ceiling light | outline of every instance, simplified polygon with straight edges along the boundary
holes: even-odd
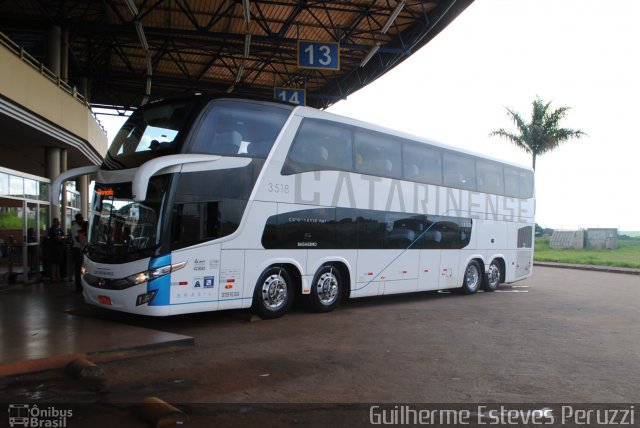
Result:
[[[384,34],[388,31],[391,26],[401,12],[405,5],[405,1],[403,0],[399,2],[387,21],[381,30],[381,33]]]
[[[244,57],[245,59],[249,57],[250,49],[251,38],[251,34],[250,33],[245,35],[244,55]]]
[[[125,0],[125,2],[127,6],[133,15],[134,17],[138,15],[138,10],[133,0]]]
[[[244,63],[242,63],[239,68],[237,74],[235,82],[236,84],[240,82],[244,69]]]
[[[380,43],[376,43],[361,62],[359,67],[364,67],[370,60],[378,51],[380,47]]]
[[[138,35],[141,44],[144,51],[148,51],[149,50],[149,46],[146,39],[142,25],[140,21],[136,21],[135,24],[136,31]]]
[[[245,21],[248,25],[250,22],[250,7],[249,0],[243,0],[242,2],[243,6],[243,10],[244,18]]]

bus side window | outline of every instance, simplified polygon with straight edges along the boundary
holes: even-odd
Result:
[[[444,185],[450,187],[468,190],[476,190],[476,181],[475,162],[473,158],[455,153],[449,153],[445,152],[443,155],[443,171]]]
[[[435,217],[436,222],[430,227],[423,240],[424,249],[460,249],[461,237],[457,218],[447,217]],[[468,230],[464,230],[466,242]]]
[[[422,243],[418,241],[426,226],[426,217],[418,215],[395,213],[386,213],[386,231],[384,239],[384,249],[408,249],[406,248],[419,249],[422,247]]]
[[[402,161],[400,141],[392,136],[380,133],[361,130],[355,132],[355,149],[356,159],[355,170],[360,173],[376,175],[394,178],[401,178],[402,174],[402,169],[401,165]]]
[[[205,111],[187,151],[189,153],[198,153],[248,156],[260,158],[266,158],[289,114],[289,110],[276,107],[267,108],[248,102],[225,100],[213,100]]]
[[[358,210],[357,226],[358,232],[358,249],[382,249],[386,232],[385,214],[384,212],[368,210]]]
[[[519,197],[524,199],[533,197],[534,189],[534,179],[532,171],[521,170],[519,176]]]
[[[485,161],[478,159],[476,160],[477,178],[477,190],[480,192],[502,195],[504,191],[503,180],[503,166],[494,162]]]
[[[324,166],[328,166],[328,158],[329,156],[328,149],[322,145],[322,138],[315,134],[306,134],[296,140],[289,154],[286,165],[298,172],[317,170]]]
[[[409,180],[438,185],[442,183],[442,156],[441,151],[431,146],[423,144],[404,141],[402,145],[403,149],[403,156],[404,164],[403,175],[405,179]]]
[[[513,167],[504,167],[505,185],[505,196],[512,197],[516,198],[519,197],[519,177],[517,169]]]
[[[302,123],[295,137],[282,170],[284,175],[309,171],[328,170],[335,170],[350,171],[352,167],[352,150],[351,133],[348,128],[325,121],[316,120],[306,118]]]

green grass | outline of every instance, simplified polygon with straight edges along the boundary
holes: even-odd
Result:
[[[640,268],[640,240],[618,240],[618,248],[613,250],[579,249],[551,249],[549,245],[549,238],[536,238],[535,245],[534,260],[575,264],[585,264],[606,266],[623,267]]]

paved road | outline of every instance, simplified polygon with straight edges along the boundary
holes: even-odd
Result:
[[[298,308],[279,320],[247,322],[238,312],[213,313],[162,319],[150,319],[104,313],[100,315],[128,323],[193,336],[197,344],[192,350],[104,364],[108,379],[100,392],[86,388],[79,391],[52,374],[27,375],[4,387],[4,394],[28,394],[29,385],[40,385],[40,397],[69,395],[68,401],[135,402],[145,396],[159,396],[168,402],[183,403],[375,403],[554,402],[640,402],[638,371],[640,361],[640,276],[537,267],[533,278],[501,288],[500,292],[464,296],[439,292],[353,300],[331,314],[313,314]]]

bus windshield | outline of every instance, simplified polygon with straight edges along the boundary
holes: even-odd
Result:
[[[91,214],[92,219],[89,240],[88,254],[92,260],[100,262],[120,263],[152,256],[160,243],[159,239],[158,228],[164,193],[162,189],[166,185],[167,177],[154,177],[150,182],[147,200],[140,202],[136,202],[131,199],[131,183],[116,185],[96,185]]]
[[[179,152],[178,139],[180,130],[184,128],[187,118],[194,105],[194,101],[182,102],[159,103],[140,108],[132,114],[119,131],[109,149],[104,164],[110,169],[119,169],[135,167],[155,157]]]

